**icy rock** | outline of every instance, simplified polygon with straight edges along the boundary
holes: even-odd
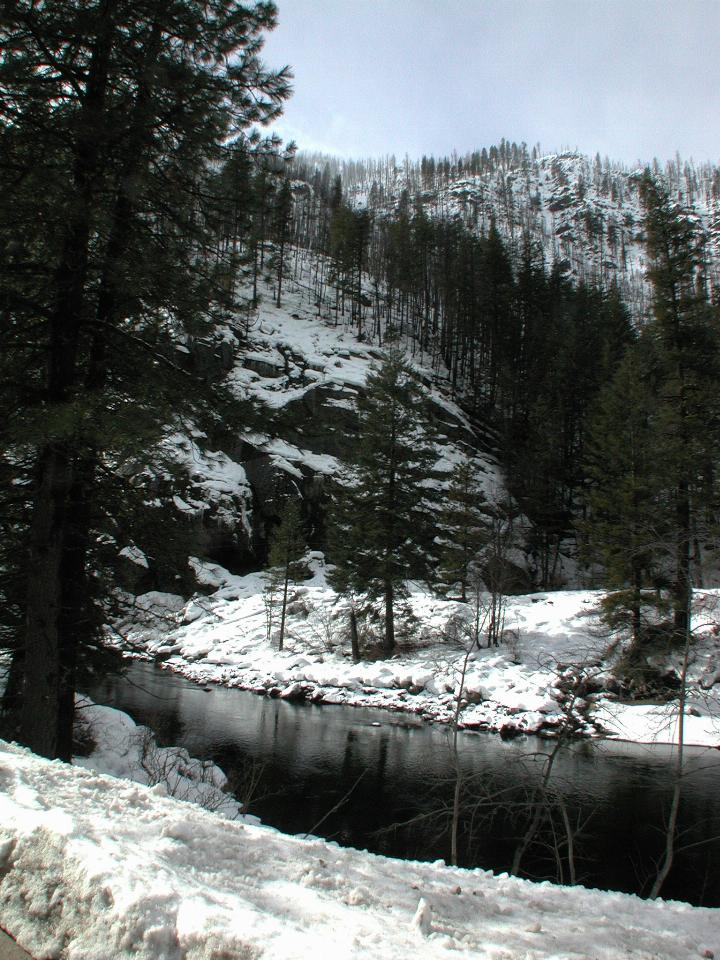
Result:
[[[421,935],[426,937],[430,934],[432,926],[432,907],[424,898],[420,898],[412,923],[413,927],[418,930]]]
[[[292,684],[280,693],[280,698],[285,700],[294,701],[306,699],[310,688],[304,683],[298,681]]]

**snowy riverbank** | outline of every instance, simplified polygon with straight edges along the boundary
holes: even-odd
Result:
[[[59,763],[49,763],[17,747],[0,743],[0,870],[0,921],[34,957],[63,957],[87,960],[197,960],[255,958],[406,958],[471,957],[480,960],[650,960],[691,960],[720,954],[718,911],[669,902],[648,902],[629,895],[537,884],[483,871],[392,860],[318,841],[287,837],[271,829],[233,822],[161,795],[159,791]]]
[[[124,626],[120,649],[159,659],[169,668],[201,684],[221,684],[275,696],[324,703],[371,706],[411,713],[430,721],[449,722],[454,714],[462,661],[466,655],[461,630],[473,613],[467,604],[439,599],[417,585],[411,591],[410,604],[415,620],[411,638],[390,658],[352,662],[347,637],[347,606],[326,584],[321,555],[314,555],[312,578],[292,589],[284,651],[279,652],[275,640],[268,642],[263,575],[233,576],[214,564],[196,562],[196,573],[208,592],[187,602],[175,595],[152,593],[138,598],[136,611]],[[472,651],[464,679],[461,727],[512,733],[554,733],[570,716],[579,735],[617,738],[647,743],[672,743],[676,738],[677,702],[627,703],[614,691],[613,667],[623,652],[623,643],[610,638],[597,617],[600,592],[577,590],[508,597],[505,640],[501,647]],[[689,691],[685,722],[685,742],[693,745],[720,746],[720,673],[716,659],[719,591],[695,591],[696,636],[689,671]],[[680,651],[657,663],[662,670],[680,672]]]

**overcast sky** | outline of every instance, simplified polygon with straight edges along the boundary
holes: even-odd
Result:
[[[460,154],[507,140],[540,145],[545,152],[568,148],[633,164],[636,160],[669,159],[678,151],[684,159],[720,161],[720,0],[278,0],[279,25],[267,39],[263,58],[272,66],[290,65],[295,75],[294,93],[277,128],[283,138],[296,140],[300,148],[349,157],[447,155],[455,148]]]

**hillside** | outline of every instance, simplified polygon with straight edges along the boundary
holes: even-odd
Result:
[[[278,523],[286,497],[301,498],[311,547],[324,547],[329,480],[343,478],[358,440],[357,400],[369,373],[385,353],[382,348],[355,334],[349,312],[339,317],[329,309],[318,309],[308,287],[313,260],[305,267],[298,256],[298,279],[288,283],[281,309],[274,304],[272,283],[263,288],[263,300],[246,323],[237,318],[215,329],[213,337],[178,345],[176,354],[191,366],[201,355],[204,368],[223,378],[249,413],[243,422],[226,424],[223,446],[216,447],[206,433],[186,423],[173,427],[137,479],[149,490],[148,509],[163,516],[160,525],[177,527],[178,549],[167,556],[167,544],[151,539],[159,523],[139,525],[137,540],[119,544],[125,585],[132,593],[193,587],[191,570],[185,566],[188,554],[216,562],[238,574],[260,569],[265,564],[268,534]],[[435,485],[441,492],[460,457],[469,456],[489,502],[505,498],[502,471],[492,448],[498,443],[489,427],[480,431],[453,399],[447,382],[409,352],[409,359],[429,404],[433,436]]]
[[[615,285],[638,321],[650,312],[650,289],[645,275],[648,263],[644,242],[643,211],[639,196],[639,181],[644,167],[629,169],[610,160],[573,153],[553,153],[542,155],[503,141],[502,145],[467,156],[399,163],[393,158],[384,161],[346,162],[312,156],[298,158],[299,165],[321,166],[324,161],[338,174],[353,203],[383,217],[395,211],[404,191],[433,218],[460,222],[475,233],[487,233],[493,221],[517,258],[527,242],[539,249],[547,266],[556,262],[569,277],[608,288]],[[696,165],[676,159],[661,166],[656,160],[648,165],[669,190],[672,198],[700,229],[706,242],[706,271],[714,291],[720,282],[720,171],[709,164]]]

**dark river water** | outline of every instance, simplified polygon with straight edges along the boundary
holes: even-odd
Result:
[[[248,810],[289,834],[312,832],[343,844],[400,857],[425,860],[450,859],[449,817],[455,781],[453,754],[446,728],[421,723],[406,715],[360,708],[296,704],[220,687],[207,690],[152,664],[132,661],[124,677],[111,676],[86,692],[96,701],[116,706],[153,729],[162,745],[183,744],[193,755],[216,760],[235,784],[238,797],[246,800],[249,784],[260,773]],[[603,742],[577,742],[558,751],[541,805],[532,807],[552,741],[526,737],[506,741],[492,734],[462,733],[459,738],[459,764],[463,779],[459,847],[459,864],[506,871],[536,809],[539,826],[521,861],[521,876],[570,882],[572,863],[575,879],[585,885],[647,894],[664,844],[663,832],[672,793],[673,763],[670,748]],[[680,850],[662,896],[720,907],[720,750],[689,750],[680,815]],[[571,838],[572,856],[568,855],[568,834]]]

